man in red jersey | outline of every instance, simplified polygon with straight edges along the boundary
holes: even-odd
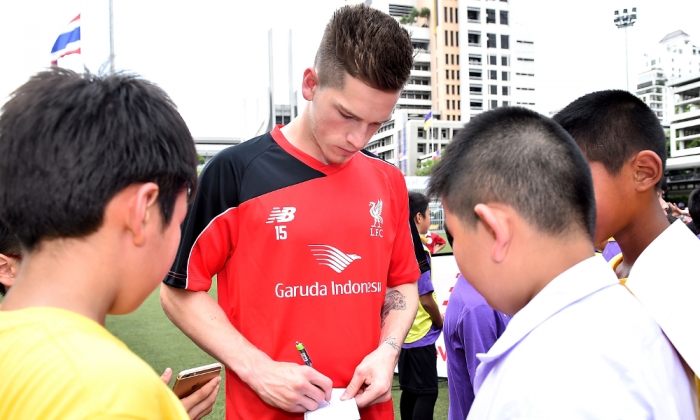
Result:
[[[343,399],[355,397],[363,419],[392,419],[391,385],[400,347],[416,313],[418,268],[408,221],[407,189],[402,175],[396,168],[362,150],[375,132],[389,119],[412,67],[413,51],[409,35],[393,18],[377,10],[361,5],[338,9],[326,28],[312,68],[305,69],[301,93],[308,102],[300,115],[288,125],[217,154],[202,171],[197,195],[184,223],[180,251],[161,291],[161,302],[170,319],[198,345],[226,365],[227,419],[277,419],[302,418],[305,411],[317,409],[319,402],[331,399],[331,388],[346,388]],[[294,343],[303,343],[314,365],[305,366]],[[218,305],[207,293],[216,274],[218,285]],[[239,247],[239,238],[257,238]]]

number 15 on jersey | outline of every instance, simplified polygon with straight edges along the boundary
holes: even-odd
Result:
[[[287,239],[287,235],[286,226],[284,225],[277,225],[276,227],[275,225],[276,240],[285,240]]]

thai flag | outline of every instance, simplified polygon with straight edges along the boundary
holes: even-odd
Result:
[[[441,152],[439,148],[435,153],[432,158],[432,160],[436,160],[441,158]]]
[[[80,41],[80,13],[69,23],[67,27],[58,37],[51,51],[51,65],[57,65],[57,60],[60,58],[70,54],[81,54]]]

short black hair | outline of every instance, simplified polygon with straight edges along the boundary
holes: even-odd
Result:
[[[699,187],[692,191],[689,197],[688,210],[689,214],[693,221],[697,226],[700,226],[700,187]]]
[[[429,200],[424,194],[416,192],[409,192],[409,219],[412,223],[416,215],[419,213],[425,217],[427,211],[429,207]]]
[[[168,95],[156,85],[134,75],[121,73],[110,75],[79,74],[62,68],[54,68],[37,74],[11,94],[0,116],[0,187],[0,216],[18,236],[25,250],[30,251],[43,239],[86,236],[101,227],[106,205],[120,191],[133,183],[154,182],[159,186],[158,201],[165,225],[170,224],[177,195],[185,188],[195,190],[197,179],[197,154],[191,134]]]
[[[428,195],[441,197],[446,207],[468,226],[477,224],[477,216],[473,208],[480,203],[499,202],[512,207],[526,220],[541,231],[557,236],[576,230],[585,231],[592,239],[595,226],[595,202],[590,169],[583,155],[571,137],[554,121],[535,112],[521,107],[504,107],[477,115],[470,120],[447,147],[441,161],[434,167],[429,183]]]
[[[627,91],[619,90],[605,90],[584,95],[568,105],[553,117],[574,139],[590,162],[600,162],[611,175],[618,175],[626,160],[642,150],[650,150],[658,155],[665,170],[667,154],[666,147],[666,136],[657,116],[642,100]]]
[[[21,255],[21,248],[19,240],[17,236],[11,232],[8,226],[0,219],[0,254],[7,255]],[[6,289],[4,285],[0,283],[0,295],[5,295]]]

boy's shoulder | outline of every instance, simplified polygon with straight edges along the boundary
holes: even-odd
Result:
[[[99,324],[72,312],[51,308],[30,308],[23,310],[0,312],[0,340],[7,344],[0,349],[0,369],[14,380],[10,382],[0,383],[0,394],[6,396],[0,404],[0,419],[9,413],[24,413],[41,418],[87,417],[106,414],[132,415],[136,418],[185,418],[186,414],[180,403],[150,367]]]
[[[515,410],[502,418],[513,417],[527,407],[538,413],[552,408],[551,401],[557,401],[562,411],[557,418],[568,418],[579,412],[596,413],[600,416],[624,417],[630,413],[639,413],[639,417],[650,416],[654,418],[686,418],[677,416],[678,412],[688,413],[693,411],[691,387],[687,374],[680,359],[660,328],[636,298],[623,286],[617,283],[615,276],[602,259],[594,257],[597,265],[608,270],[605,281],[578,300],[571,294],[568,305],[553,305],[551,300],[539,302],[539,308],[548,314],[540,318],[530,316],[530,323],[524,328],[520,312],[514,316],[506,330],[492,350],[502,341],[514,343],[505,350],[500,349],[498,356],[490,351],[482,362],[477,379],[491,402],[498,406],[507,406]],[[567,288],[577,288],[571,281],[561,282],[549,297],[565,294]],[[595,283],[599,281],[594,277],[580,276],[581,280]],[[667,397],[669,387],[679,391],[671,398]],[[532,387],[533,378],[537,379],[538,387]]]

